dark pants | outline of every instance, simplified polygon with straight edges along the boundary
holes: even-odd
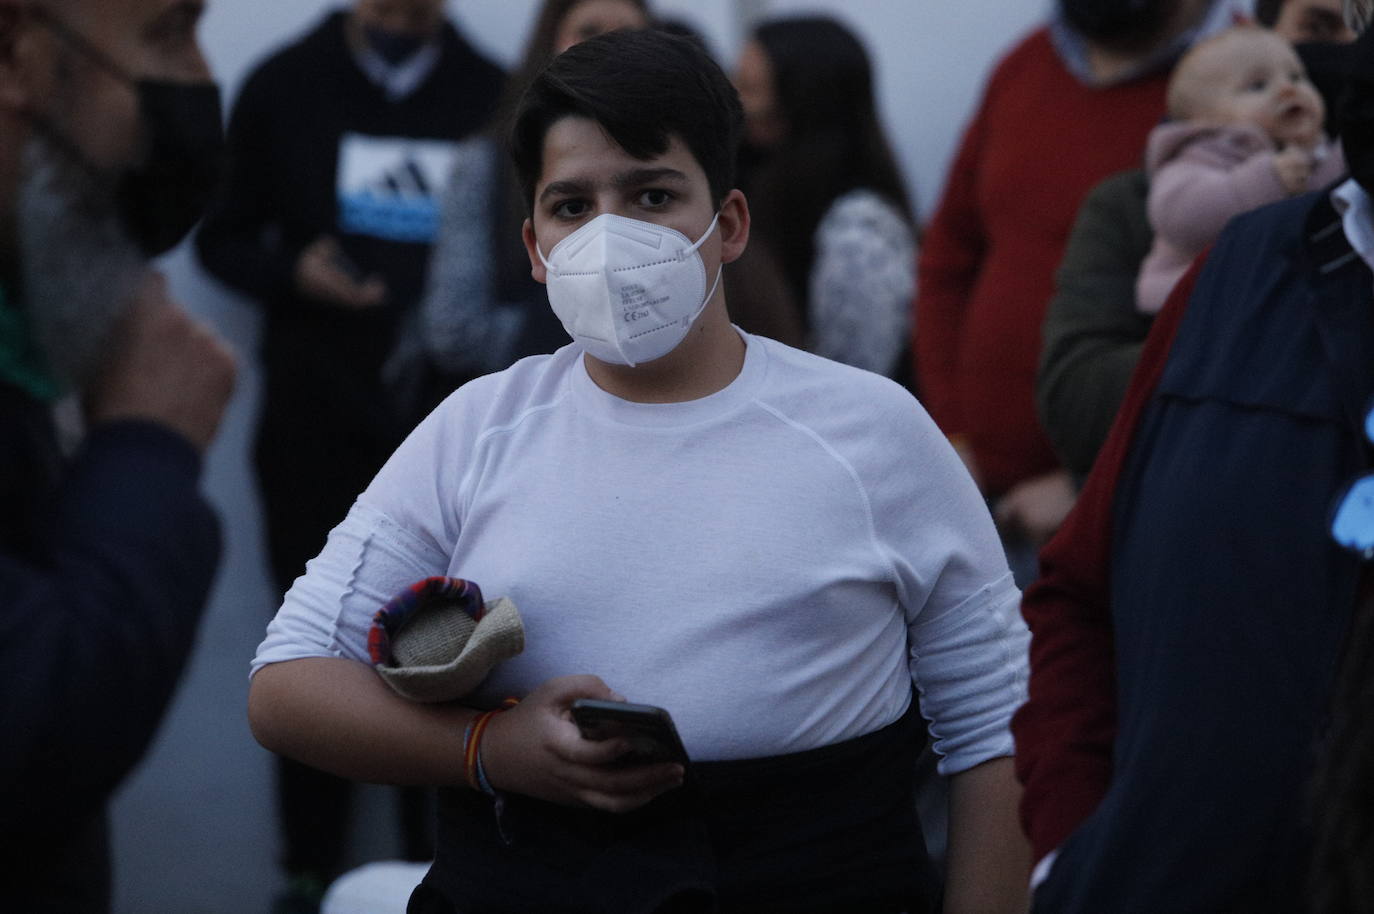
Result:
[[[919,914],[935,910],[936,884],[914,810],[913,770],[922,742],[920,718],[914,707],[897,723],[857,739],[793,755],[741,761],[692,764],[685,786],[626,816],[556,806],[512,794],[496,807],[489,798],[469,791],[441,791],[437,861],[411,900],[410,914],[497,914],[538,911],[548,914],[665,914],[669,912],[774,912],[790,914]]]

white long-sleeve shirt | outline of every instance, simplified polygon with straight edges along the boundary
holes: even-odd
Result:
[[[1018,596],[983,501],[957,458],[919,404],[895,383],[758,337],[748,336],[743,372],[720,393],[683,404],[640,404],[617,399],[594,384],[575,345],[464,385],[422,423],[389,461],[288,594],[254,660],[254,671],[269,663],[324,655],[368,661],[366,635],[377,607],[416,579],[438,573],[474,580],[488,598],[510,596],[525,618],[525,653],[503,663],[483,684],[479,700],[524,694],[551,677],[590,672],[633,701],[668,708],[693,759],[722,760],[797,752],[865,734],[895,721],[909,705],[913,678],[946,774],[1012,753],[1009,718],[1025,697],[1027,634],[1018,612]]]

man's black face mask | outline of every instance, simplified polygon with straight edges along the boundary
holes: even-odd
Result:
[[[1336,137],[1341,133],[1341,110],[1355,49],[1351,43],[1325,42],[1306,42],[1294,47],[1308,74],[1309,79],[1317,89],[1326,106],[1327,113],[1324,129],[1329,136]]]
[[[121,219],[142,250],[150,257],[164,253],[181,242],[200,219],[217,191],[223,171],[224,140],[220,91],[214,83],[178,83],[140,79],[136,84],[146,141],[145,153],[139,165],[124,174],[118,191]]]
[[[120,174],[114,191],[118,214],[128,234],[146,256],[155,257],[175,247],[199,221],[218,187],[224,165],[224,135],[219,87],[213,82],[177,82],[135,78],[66,24],[46,13],[40,17],[62,39],[122,81],[132,86],[138,98],[142,140],[138,161]],[[39,127],[80,160],[84,160],[78,146],[45,118],[39,117]]]
[[[1374,28],[1368,30],[1354,43],[1349,63],[1349,76],[1340,112],[1341,143],[1351,175],[1367,193],[1374,194]]]
[[[1117,51],[1132,51],[1150,49],[1163,37],[1178,7],[1178,0],[1059,0],[1060,10],[1067,24],[1088,41]]]

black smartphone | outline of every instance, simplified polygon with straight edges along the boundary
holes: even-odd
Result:
[[[621,761],[625,764],[641,764],[659,762],[676,762],[686,765],[688,758],[670,715],[664,708],[630,703],[588,699],[577,699],[571,706],[572,716],[584,738],[598,741],[613,738],[626,738],[632,746],[630,753]]]

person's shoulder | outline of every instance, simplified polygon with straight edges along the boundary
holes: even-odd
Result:
[[[891,379],[765,339],[769,357],[768,382],[758,400],[762,407],[809,438],[822,443],[831,456],[844,462],[867,485],[901,477],[914,465],[927,465],[937,449],[947,449],[944,436],[912,393]]]
[[[1143,221],[1148,229],[1148,221],[1146,213],[1150,186],[1149,176],[1142,167],[1112,174],[1093,187],[1085,197],[1079,211],[1078,225],[1098,226],[1105,223],[1112,228],[1121,228],[1109,224],[1115,220],[1120,220],[1133,226]]]
[[[1094,199],[1111,201],[1123,199],[1138,199],[1143,201],[1147,195],[1149,184],[1148,173],[1142,168],[1132,168],[1111,175],[1104,179],[1091,190],[1086,200]]]
[[[1019,80],[1035,72],[1050,68],[1063,69],[1063,64],[1055,48],[1049,25],[1042,24],[1016,39],[995,63],[990,82],[995,83]]]
[[[309,29],[270,51],[251,69],[240,94],[240,98],[269,93],[275,96],[302,84],[302,80],[320,73],[322,60],[342,55],[346,49],[344,34],[344,12],[334,12],[326,16]]]
[[[818,225],[818,233],[850,225],[866,225],[882,231],[897,233],[910,230],[902,210],[890,200],[870,188],[857,188],[840,195],[829,206]]]
[[[1339,269],[1350,264],[1353,255],[1341,231],[1341,222],[1323,192],[1313,192],[1253,210],[1228,222],[1199,273],[1171,347],[1160,391],[1194,399],[1213,396],[1260,406],[1275,407],[1292,414],[1328,418],[1340,416],[1339,399],[1329,376],[1320,365],[1327,356],[1322,346],[1317,290]],[[1349,277],[1331,288],[1354,290]]]
[[[521,359],[506,369],[481,376],[464,384],[446,398],[437,409],[446,421],[457,421],[474,428],[477,433],[518,423],[532,412],[557,406],[567,394],[569,375],[581,351],[570,344],[551,354],[536,355]]]
[[[1314,210],[1325,202],[1326,192],[1315,191],[1282,200],[1251,210],[1232,219],[1217,240],[1211,259],[1222,260],[1233,257],[1250,258],[1257,262],[1261,252],[1291,251],[1301,240],[1308,222],[1314,216]]]
[[[754,336],[751,340],[765,345],[769,364],[768,380],[762,399],[780,405],[785,404],[806,414],[823,417],[860,414],[896,416],[920,411],[920,405],[908,390],[887,377],[798,349],[768,338]]]
[[[1236,340],[1269,334],[1277,323],[1295,327],[1294,320],[1308,296],[1294,293],[1295,288],[1306,285],[1321,267],[1305,255],[1305,239],[1318,207],[1330,208],[1321,192],[1312,192],[1264,206],[1233,218],[1223,230],[1207,256],[1189,301],[1185,326],[1180,329],[1180,337],[1188,339]],[[1197,360],[1203,363],[1210,361],[1209,348],[1223,344],[1215,342],[1195,346]],[[1331,232],[1341,230],[1333,211]]]
[[[506,77],[505,71],[492,59],[478,49],[452,21],[445,20],[440,39],[443,65],[462,69],[467,84],[461,87],[465,91],[481,93],[499,90]]]

